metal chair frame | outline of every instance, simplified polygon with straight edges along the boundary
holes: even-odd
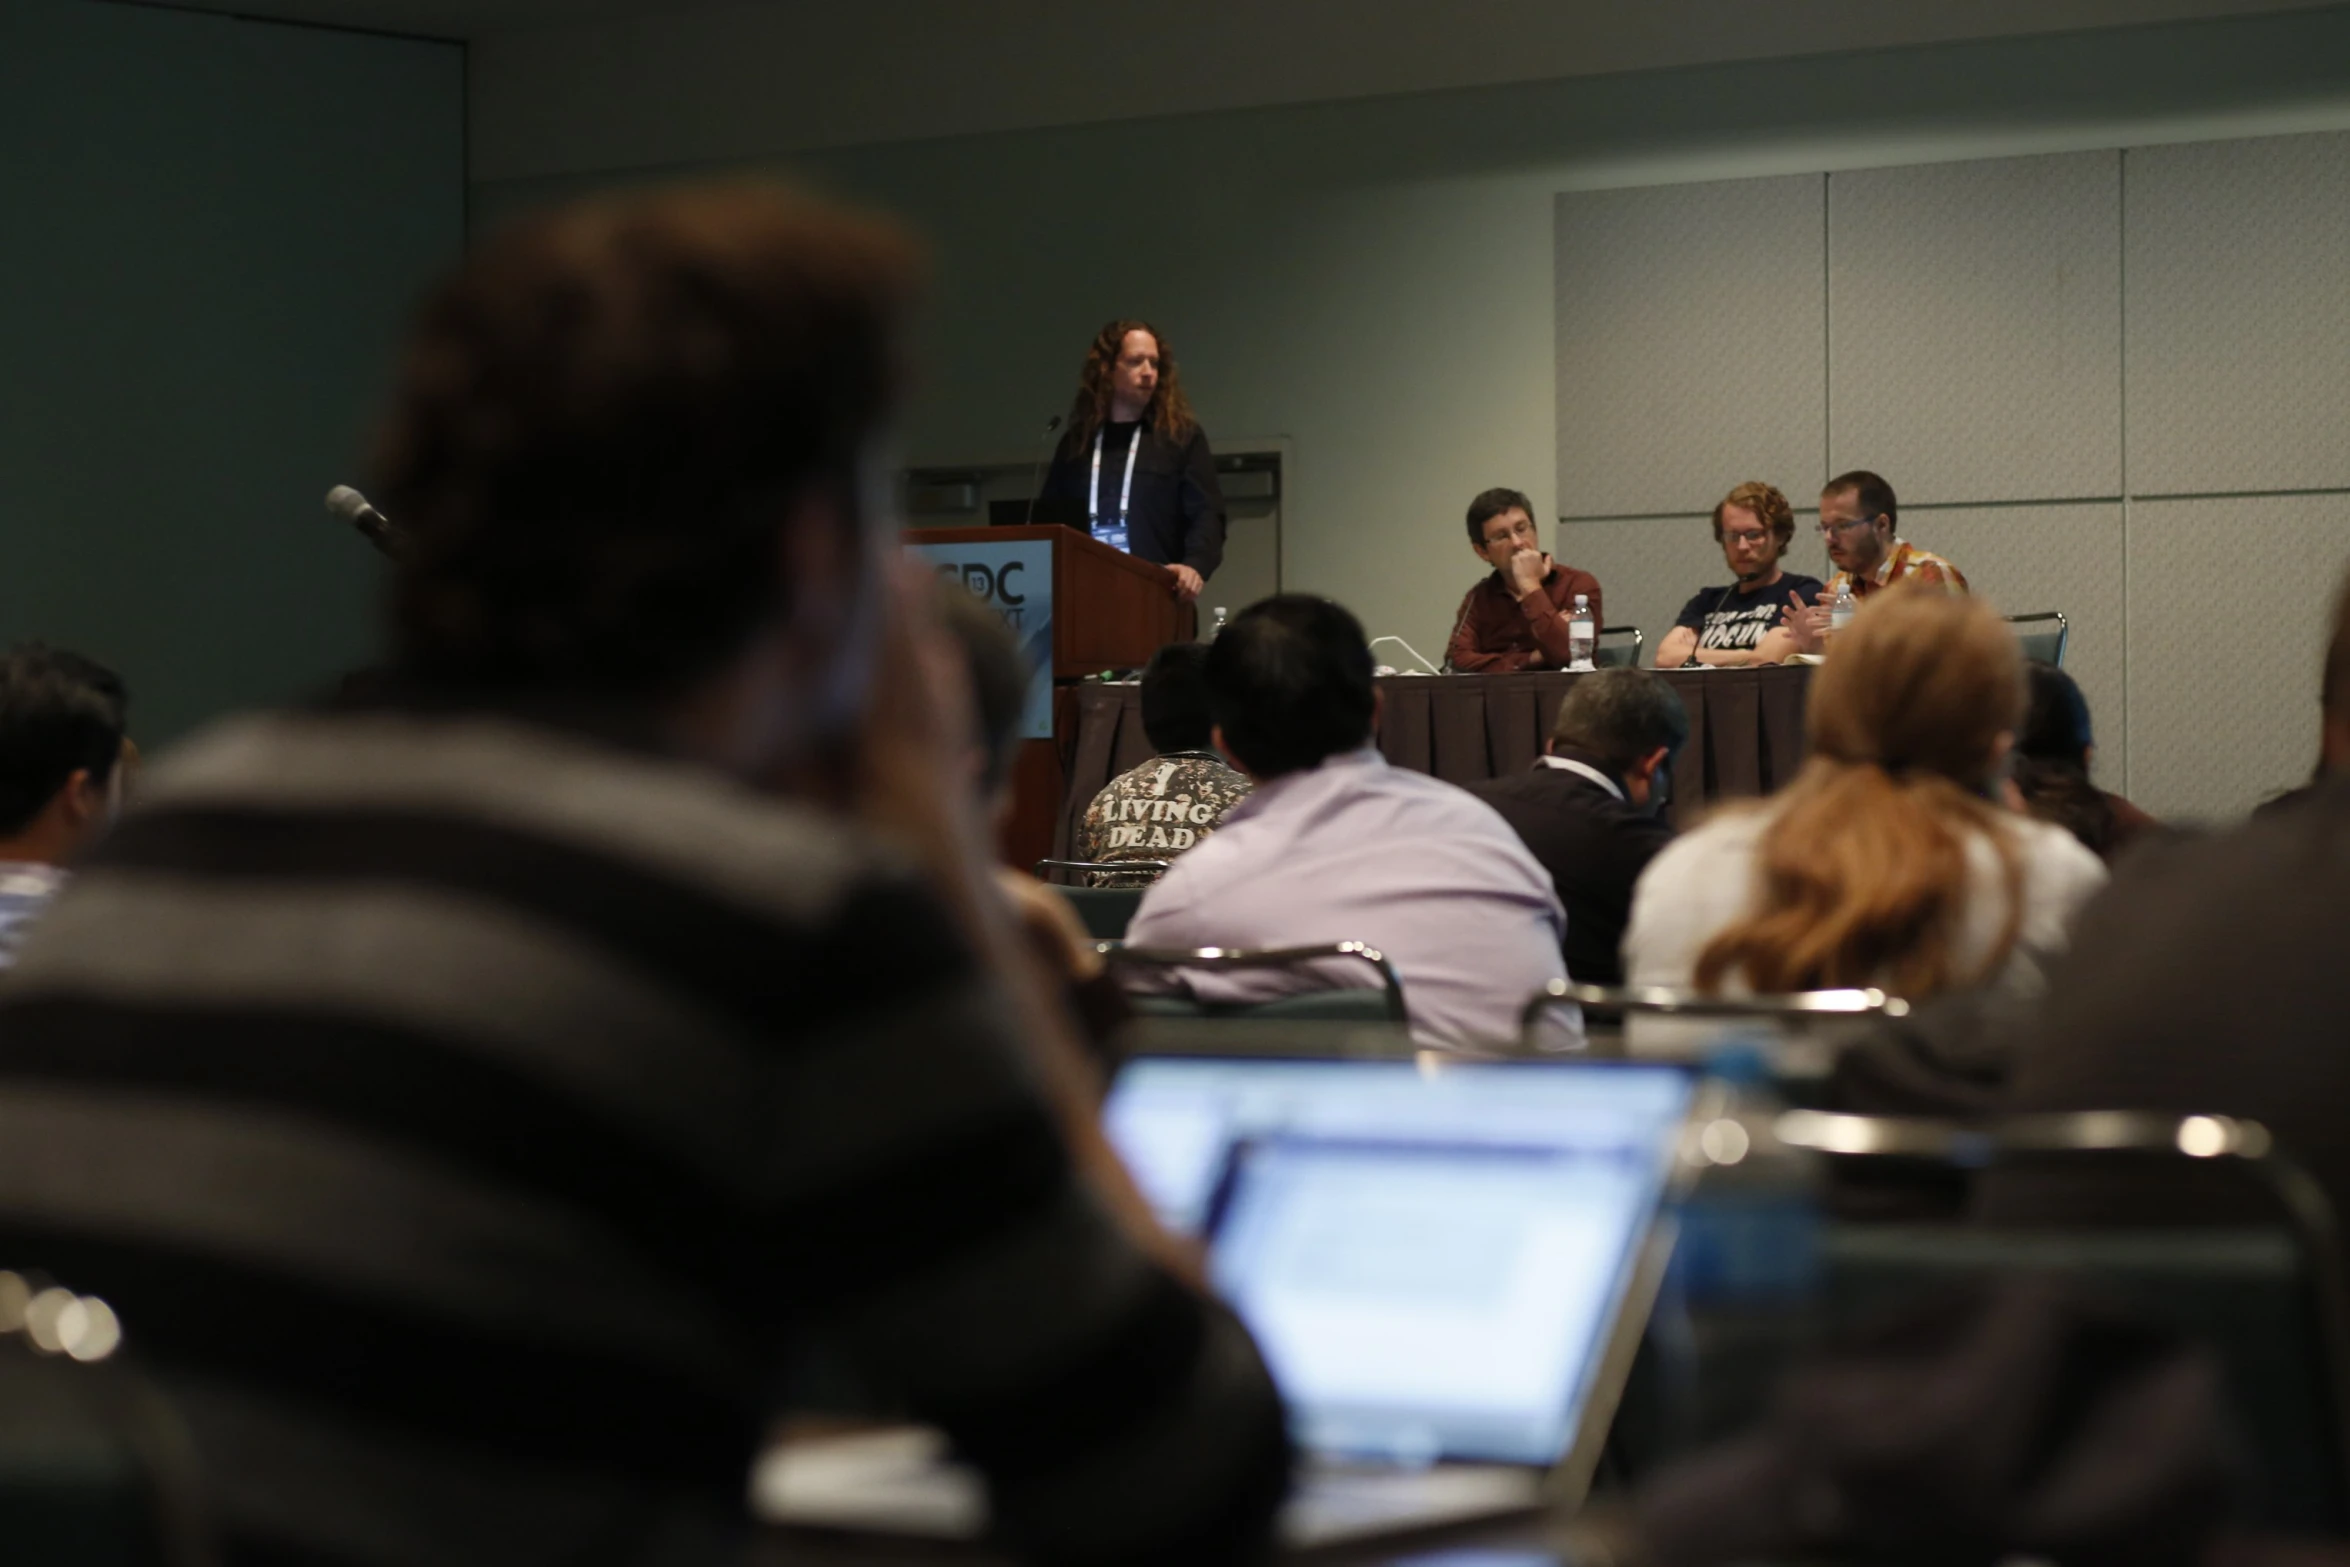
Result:
[[[1128,874],[1146,872],[1154,877],[1166,873],[1172,862],[1157,860],[1142,860],[1106,862],[1046,858],[1035,861],[1031,872],[1040,879],[1049,880],[1048,873],[1070,874],[1111,873]],[[1081,884],[1064,881],[1055,885],[1076,886]]]
[[[2004,1162],[2130,1157],[2237,1162],[2273,1196],[2307,1262],[2328,1403],[2346,1501],[2350,1501],[2350,1281],[2330,1199],[2315,1178],[2277,1147],[2271,1133],[2258,1121],[2215,1115],[2178,1116],[2137,1110],[2026,1114],[1973,1124],[1918,1118],[1882,1117],[1799,1109],[1782,1112],[1773,1124],[1780,1141],[1830,1157],[1911,1159],[1973,1170]]]
[[[1743,997],[1710,995],[1685,987],[1608,987],[1554,979],[1530,998],[1520,1012],[1521,1048],[1538,1049],[1534,1032],[1544,1012],[1569,1005],[1603,1011],[1765,1022],[1794,1022],[1906,1016],[1910,1010],[1909,1002],[1874,988],[1847,988]]]
[[[2022,628],[2052,620],[2057,623],[2058,630],[2055,656],[2050,662],[2056,667],[2062,668],[2069,639],[2069,619],[2057,610],[2006,617],[2008,624],[2022,635]]]
[[[1249,950],[1209,947],[1194,949],[1128,947],[1118,943],[1098,943],[1096,950],[1113,965],[1167,969],[1296,967],[1309,962],[1332,959],[1348,959],[1369,965],[1378,977],[1389,1019],[1399,1024],[1408,1021],[1401,977],[1393,962],[1376,948],[1355,940],[1327,944]]]

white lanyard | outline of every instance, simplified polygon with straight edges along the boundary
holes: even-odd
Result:
[[[1128,518],[1132,484],[1143,431],[1138,422],[1127,454],[1117,514],[1118,523],[1124,524]],[[1099,479],[1107,424],[1097,432],[1087,496],[1088,504],[1089,530],[1099,519]]]
[[[1577,774],[1596,783],[1621,803],[1628,803],[1621,787],[1611,778],[1594,767],[1575,759],[1552,756],[1538,758],[1544,766]]]

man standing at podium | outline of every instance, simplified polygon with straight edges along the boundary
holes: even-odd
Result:
[[[1184,603],[1195,601],[1221,561],[1227,519],[1207,438],[1193,413],[1162,335],[1145,321],[1121,319],[1104,326],[1088,350],[1068,426],[1041,492],[1044,499],[1083,503],[1091,536],[1168,569],[1175,593]]]

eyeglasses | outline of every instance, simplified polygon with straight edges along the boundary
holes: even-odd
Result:
[[[1767,532],[1753,532],[1733,531],[1723,534],[1724,541],[1730,546],[1759,547],[1770,540],[1771,534]]]
[[[1877,517],[1858,517],[1831,522],[1822,522],[1815,530],[1822,538],[1830,537],[1837,533],[1873,525]]]

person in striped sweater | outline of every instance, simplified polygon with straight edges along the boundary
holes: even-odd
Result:
[[[380,439],[376,493],[409,540],[393,584],[390,669],[345,699],[222,723],[173,756],[34,932],[0,991],[0,1260],[106,1299],[188,1428],[229,1563],[444,1567],[721,1562],[742,1548],[748,1468],[807,1345],[820,1343],[910,1412],[944,1427],[989,1480],[997,1532],[1029,1560],[1072,1563],[1243,1560],[1262,1549],[1289,1472],[1279,1403],[1250,1339],[1155,1225],[1091,1120],[1085,1068],[986,880],[980,829],[934,762],[966,716],[919,598],[892,581],[871,453],[899,394],[895,342],[916,268],[891,227],[766,188],[742,186],[616,198],[525,221],[485,245],[425,305]]]

